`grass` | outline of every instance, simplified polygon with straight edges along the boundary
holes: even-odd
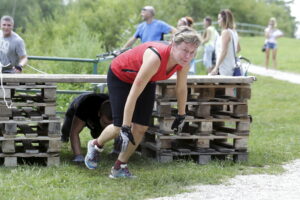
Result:
[[[300,85],[293,84],[259,76],[252,86],[252,96],[249,102],[249,113],[254,117],[251,126],[251,134],[249,140],[249,148],[250,154],[248,162],[236,163],[229,161],[213,161],[206,165],[198,165],[190,161],[178,161],[166,164],[161,164],[135,154],[132,158],[129,167],[138,178],[133,180],[112,180],[107,177],[115,159],[110,156],[111,145],[106,146],[108,147],[102,155],[102,160],[100,168],[96,170],[89,170],[82,166],[74,165],[69,161],[72,157],[69,144],[63,144],[61,156],[61,165],[57,167],[44,167],[40,165],[23,165],[13,168],[0,167],[0,199],[29,199],[36,200],[45,199],[49,200],[64,199],[70,200],[83,199],[141,199],[172,195],[186,191],[185,186],[197,184],[217,184],[238,174],[270,173],[275,174],[283,171],[281,164],[300,157],[300,108],[299,104],[300,94]],[[242,38],[242,47],[245,56],[257,58],[261,54],[257,39],[253,38]],[[81,136],[84,153],[86,150],[85,145],[90,137],[86,128]],[[257,41],[257,51],[251,46],[254,51],[247,50],[246,44],[252,45],[253,41]],[[289,62],[284,69],[288,71],[294,69]],[[292,42],[288,39],[282,38],[281,44],[285,41]]]
[[[278,39],[277,65],[277,69],[279,70],[291,72],[298,73],[300,74],[299,62],[300,40],[293,39],[291,38],[287,38],[283,37]],[[264,38],[262,37],[241,37],[240,39],[241,49],[240,55],[242,55],[250,59],[253,64],[264,66],[265,60],[265,55],[261,50],[262,47],[264,43]],[[270,59],[270,66],[272,66],[272,63]]]

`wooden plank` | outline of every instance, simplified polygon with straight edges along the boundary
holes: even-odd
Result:
[[[15,138],[9,137],[7,137],[3,136],[5,137],[0,137],[0,141],[16,141],[31,140],[34,138],[31,137],[23,136],[13,137]],[[56,141],[60,141],[61,137],[60,139],[60,136],[55,137],[43,136],[37,136],[36,138],[35,136],[34,140],[43,141],[48,141],[52,140]]]
[[[54,137],[58,135],[60,135],[60,123],[56,122],[54,123],[49,123],[48,126],[48,136],[52,136]]]
[[[197,107],[195,111],[195,116],[197,117],[201,117],[205,118],[210,116],[211,114],[211,106],[209,105],[201,105],[197,106]]]
[[[13,141],[3,141],[2,144],[2,152],[5,153],[14,153],[15,151],[15,142]]]
[[[42,90],[42,94],[43,100],[48,102],[51,101],[55,102],[56,96],[56,89],[54,88],[46,88]]]
[[[3,82],[12,82],[16,83],[21,82],[37,82],[58,83],[106,83],[106,75],[102,75],[80,74],[25,74],[21,73],[19,74],[3,74]],[[255,77],[251,76],[244,77],[222,76],[188,75],[188,83],[225,83],[242,84],[246,84],[253,83],[256,79]],[[172,76],[170,79],[158,82],[158,84],[176,83],[176,76]]]
[[[218,145],[214,144],[211,144],[210,147],[217,150],[217,151],[225,153],[229,153],[234,151],[234,149],[232,149]]]
[[[17,157],[5,157],[4,160],[4,166],[7,167],[16,167],[17,165]]]
[[[9,135],[15,135],[17,132],[17,124],[15,123],[5,123],[4,127],[5,125],[4,134]]]
[[[61,141],[50,140],[48,144],[48,147],[47,152],[50,153],[56,152],[60,152],[61,148]]]
[[[60,157],[51,156],[47,158],[47,164],[48,168],[50,166],[59,166],[60,162]]]
[[[247,150],[248,144],[248,138],[244,138],[240,139],[235,139],[234,142],[234,147],[235,149],[243,151],[243,150]]]
[[[12,110],[8,108],[5,106],[0,105],[0,117],[11,117],[12,115]]]
[[[170,105],[157,105],[157,114],[161,116],[171,116],[171,110],[172,110]]]
[[[1,89],[0,92],[0,99],[5,99],[3,98],[10,99],[11,97],[11,90],[9,89]]]
[[[208,164],[211,160],[211,155],[199,155],[197,158],[197,163],[201,165]]]
[[[17,123],[18,124],[28,124],[32,123],[32,121],[23,117],[20,119],[25,119],[23,120],[16,119],[10,120],[0,120],[0,123],[11,124]],[[34,122],[47,123],[56,122],[60,122],[60,119],[45,119],[36,121]]]

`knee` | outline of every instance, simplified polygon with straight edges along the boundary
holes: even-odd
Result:
[[[137,124],[133,124],[132,128],[133,132],[135,132],[137,134],[141,134],[142,135],[148,130],[148,126],[139,125]]]

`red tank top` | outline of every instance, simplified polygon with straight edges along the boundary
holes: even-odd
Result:
[[[150,80],[152,82],[169,79],[168,78],[171,76],[177,71],[182,69],[182,66],[177,65],[167,74],[166,70],[169,56],[170,56],[171,45],[165,44],[161,42],[146,42],[138,46],[123,53],[117,57],[113,60],[111,65],[111,69],[116,76],[121,80],[128,83],[133,83],[136,76],[141,67],[144,53],[149,47],[153,47],[157,52],[160,56],[161,63],[159,68],[156,74],[154,74]]]

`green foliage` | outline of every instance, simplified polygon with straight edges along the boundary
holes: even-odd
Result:
[[[62,0],[7,0],[0,0],[0,16],[7,15],[14,17],[15,25],[16,28],[19,28],[25,32],[27,31],[27,25],[35,23],[41,20],[48,19],[55,19],[55,16],[61,15],[63,12],[64,7],[62,4]],[[28,30],[29,32],[33,30]]]

